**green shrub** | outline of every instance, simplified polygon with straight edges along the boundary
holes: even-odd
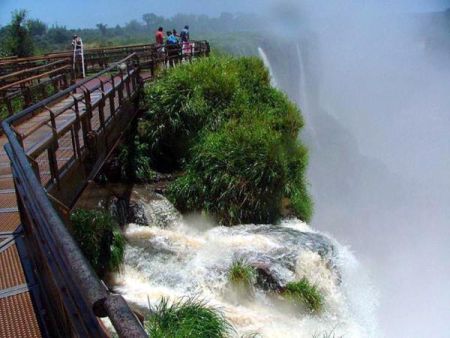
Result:
[[[243,287],[247,291],[252,291],[257,277],[256,269],[244,261],[242,260],[235,260],[231,265],[228,272],[228,279],[230,283],[239,287]]]
[[[272,222],[278,218],[279,206],[283,191],[282,187],[286,176],[277,133],[261,126],[255,125],[251,128],[235,123],[229,123],[220,132],[210,133],[197,145],[193,149],[193,157],[186,167],[186,174],[169,186],[168,197],[181,211],[204,210],[212,214],[223,224],[232,224],[256,222],[261,223]]]
[[[298,140],[298,135],[303,123],[299,110],[283,93],[271,87],[268,73],[261,61],[255,58],[211,57],[201,59],[191,64],[186,64],[167,71],[163,77],[145,88],[145,96],[149,109],[144,119],[139,125],[138,142],[145,145],[148,161],[170,170],[181,169],[184,174],[169,187],[169,198],[183,212],[203,210],[215,216],[219,222],[227,225],[256,222],[274,223],[280,216],[283,197],[290,199],[292,209],[301,220],[309,221],[312,214],[312,206],[304,175],[307,163],[307,150]]]
[[[96,210],[75,209],[70,216],[71,224],[71,230],[74,237],[83,253],[99,276],[101,277],[108,271],[113,271],[117,270],[123,261],[125,244],[125,240],[115,221],[108,213]]]
[[[128,135],[124,143],[119,146],[118,151],[118,158],[121,169],[121,178],[128,181],[134,181],[144,183],[150,183],[154,181],[157,176],[156,172],[152,169],[150,156],[149,158],[148,144],[139,142],[138,138],[135,134],[135,130],[132,130]]]
[[[147,332],[150,337],[161,338],[219,338],[230,336],[233,330],[231,325],[218,310],[208,306],[204,302],[193,299],[189,299],[174,303],[169,305],[168,300],[163,298],[157,306],[151,309],[151,314],[145,323],[145,327]]]
[[[317,313],[321,311],[324,304],[324,300],[323,296],[320,292],[315,285],[313,285],[305,278],[304,278],[297,282],[292,282],[288,283],[283,291],[283,296],[287,298],[292,300],[298,304],[306,307],[309,311],[313,313]]]

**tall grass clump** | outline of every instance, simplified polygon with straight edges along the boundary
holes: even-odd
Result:
[[[163,298],[158,305],[150,309],[151,313],[145,323],[145,329],[150,337],[161,338],[220,338],[229,337],[233,331],[231,324],[225,319],[221,312],[201,301],[193,299],[187,299],[170,304],[168,300]]]
[[[324,298],[323,296],[316,286],[311,284],[306,278],[302,278],[300,281],[288,283],[283,291],[283,295],[284,297],[293,301],[299,305],[306,307],[306,309],[312,313],[319,313],[323,309],[324,303]]]
[[[227,225],[262,222],[273,223],[281,216],[282,199],[287,198],[293,213],[302,220],[309,221],[312,214],[312,203],[308,193],[305,175],[307,163],[307,150],[297,138],[303,123],[299,109],[282,93],[270,86],[269,75],[262,62],[256,58],[222,57],[202,58],[190,64],[182,65],[168,71],[157,81],[146,87],[145,96],[149,109],[139,127],[139,142],[145,144],[149,161],[161,170],[180,170],[184,174],[168,188],[168,198],[183,212],[204,211],[212,215],[221,223]]]
[[[99,276],[103,277],[107,271],[117,271],[124,260],[125,240],[116,222],[109,213],[97,210],[75,209],[70,216],[71,224],[71,231],[75,239],[78,243],[83,253]]]
[[[232,262],[232,263],[228,271],[228,279],[231,284],[248,292],[253,293],[254,284],[256,283],[256,279],[257,275],[256,269],[244,261],[242,260],[236,260]]]

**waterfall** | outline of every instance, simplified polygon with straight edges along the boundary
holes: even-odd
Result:
[[[299,105],[303,114],[303,116],[306,121],[306,129],[310,132],[311,136],[311,141],[316,149],[320,149],[319,140],[316,131],[314,127],[313,119],[311,115],[312,113],[312,108],[310,104],[307,92],[307,77],[305,69],[305,65],[304,60],[299,43],[297,43],[296,48],[297,55],[300,73],[299,71]]]
[[[311,229],[307,224],[295,219],[285,220],[279,225],[243,225],[232,227],[216,226],[211,222],[199,216],[182,217],[167,200],[162,202],[163,197],[159,195],[156,209],[151,198],[142,202],[147,213],[154,212],[149,226],[128,225],[125,231],[127,242],[123,270],[115,276],[112,289],[125,297],[132,307],[144,313],[148,312],[148,303],[157,304],[162,296],[174,301],[187,297],[196,297],[221,310],[236,330],[237,336],[250,335],[256,333],[263,337],[313,337],[332,333],[337,336],[354,337],[374,337],[374,326],[371,321],[374,296],[361,268],[351,253],[332,239]],[[267,272],[280,285],[306,277],[319,288],[325,298],[325,311],[319,315],[300,311],[282,302],[279,295],[257,288],[254,296],[247,299],[239,296],[228,283],[227,276],[228,269],[234,259],[243,259]],[[160,227],[159,214],[164,220],[171,219],[170,223]]]
[[[260,57],[267,68],[268,68],[271,80],[271,85],[274,87],[278,88],[278,84],[275,77],[273,70],[267,55],[261,47],[258,47],[258,52]]]
[[[306,75],[304,62],[299,43],[297,43],[296,48],[299,65],[300,72],[299,76],[300,86],[300,99],[302,104],[303,110],[309,114],[310,112],[310,107],[308,103],[307,87],[306,82]]]

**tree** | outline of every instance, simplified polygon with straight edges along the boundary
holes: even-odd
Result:
[[[12,55],[15,55],[19,57],[24,57],[29,56],[33,54],[33,43],[29,29],[26,24],[26,20],[27,12],[24,10],[17,10],[12,13],[12,19],[8,29],[9,35],[7,41],[7,52]]]
[[[164,20],[164,18],[156,15],[153,13],[145,13],[147,14],[143,14],[142,18],[146,25],[146,28],[149,29],[155,29],[161,25]]]
[[[63,26],[53,26],[48,30],[47,37],[50,42],[58,44],[65,44],[70,45],[71,39],[72,39],[72,35],[70,31],[65,27]]]
[[[102,36],[106,36],[107,34],[107,25],[102,23],[98,23],[96,26],[99,30]]]
[[[27,26],[30,32],[30,33],[33,37],[38,36],[42,36],[46,34],[47,30],[47,25],[40,20],[38,19],[31,19],[27,21]]]
[[[129,33],[135,33],[141,31],[142,25],[136,20],[132,20],[125,25],[125,30]]]

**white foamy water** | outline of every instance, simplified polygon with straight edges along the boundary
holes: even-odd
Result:
[[[320,337],[325,333],[335,332],[336,337],[374,337],[376,328],[373,319],[373,309],[376,298],[363,270],[350,252],[329,238],[314,231],[306,224],[298,220],[287,220],[278,225],[244,225],[233,227],[207,226],[201,217],[185,220],[175,217],[176,221],[167,227],[128,225],[125,232],[128,243],[125,254],[125,262],[121,273],[115,276],[114,290],[122,295],[134,306],[145,312],[149,304],[156,305],[163,296],[174,301],[184,297],[197,297],[222,310],[236,330],[236,336],[257,333],[263,337]],[[325,310],[319,315],[303,312],[282,300],[280,296],[257,289],[253,298],[239,297],[227,281],[227,271],[232,262],[238,258],[244,259],[254,266],[263,267],[282,284],[306,277],[318,286],[325,297]],[[148,211],[153,207],[148,204]]]
[[[258,47],[258,52],[260,57],[265,65],[269,71],[270,77],[270,81],[272,86],[278,88],[278,84],[274,75],[273,69],[271,65],[268,57],[264,50],[260,47]]]

